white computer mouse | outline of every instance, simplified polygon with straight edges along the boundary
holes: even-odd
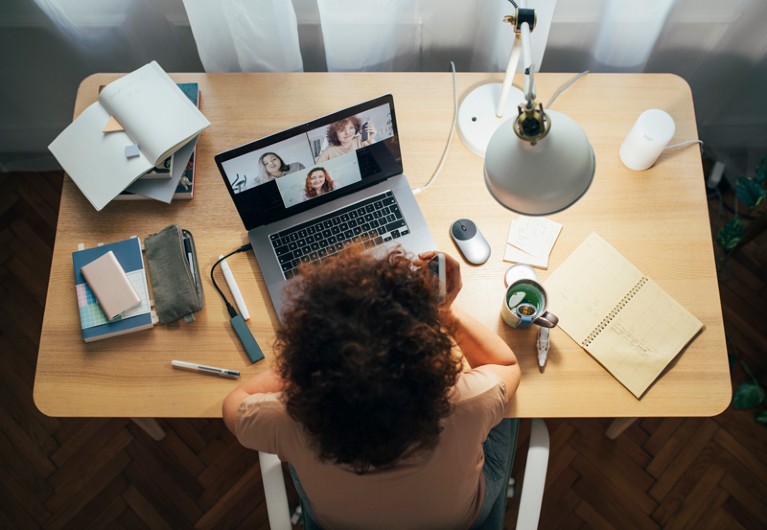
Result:
[[[481,265],[487,261],[491,253],[491,247],[474,222],[468,219],[460,219],[452,223],[450,230],[451,236],[466,260],[470,263],[477,265]]]

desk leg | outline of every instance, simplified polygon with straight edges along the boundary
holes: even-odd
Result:
[[[153,440],[157,441],[161,441],[165,436],[164,430],[159,424],[156,419],[152,418],[131,418],[134,423],[135,423],[149,435]]]
[[[614,440],[618,437],[630,426],[635,422],[637,418],[615,418],[606,431],[606,435],[609,439]]]

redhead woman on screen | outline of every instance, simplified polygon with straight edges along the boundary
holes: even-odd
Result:
[[[306,178],[305,187],[305,195],[306,199],[310,199],[334,190],[335,184],[326,170],[321,167],[316,167],[309,171]]]
[[[321,152],[315,161],[320,162],[324,161],[353,152],[362,147],[370,145],[375,141],[376,130],[372,123],[368,121],[362,124],[356,116],[350,117],[333,123],[328,126],[326,135],[328,144],[328,148]]]

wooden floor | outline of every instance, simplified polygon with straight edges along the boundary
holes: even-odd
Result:
[[[0,443],[0,528],[174,528],[268,528],[256,455],[239,447],[220,420],[160,420],[168,436],[156,443],[129,421],[120,419],[53,419],[38,413],[32,401],[32,387],[62,180],[60,173],[0,175]],[[644,419],[634,424],[615,442],[603,436],[609,419],[547,420],[552,446],[540,528],[692,528],[696,529],[767,528],[767,430],[753,421],[754,411],[728,411],[713,419]],[[767,293],[767,240],[763,237],[730,260],[720,282],[730,353],[737,351],[757,376],[765,377]],[[506,527],[514,527],[516,505],[510,502]],[[514,474],[520,478],[525,451],[519,451]],[[737,364],[732,377],[738,383],[746,378]],[[717,222],[718,201],[711,200],[711,210]],[[523,424],[522,444],[530,425]]]

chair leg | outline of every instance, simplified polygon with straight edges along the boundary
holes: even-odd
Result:
[[[550,440],[548,429],[544,421],[536,418],[532,420],[532,425],[530,437],[530,444],[523,478],[519,510],[516,528],[524,530],[536,530],[539,522],[546,477],[549,456]]]
[[[637,418],[615,418],[607,430],[605,434],[609,439],[614,440],[618,437],[630,426],[635,422]]]
[[[269,525],[272,530],[291,530],[290,514],[281,462],[277,456],[273,454],[263,452],[259,452],[259,459],[269,522]]]
[[[155,441],[160,441],[164,439],[165,433],[163,429],[159,424],[155,418],[131,418],[133,422],[137,424],[142,429]]]

